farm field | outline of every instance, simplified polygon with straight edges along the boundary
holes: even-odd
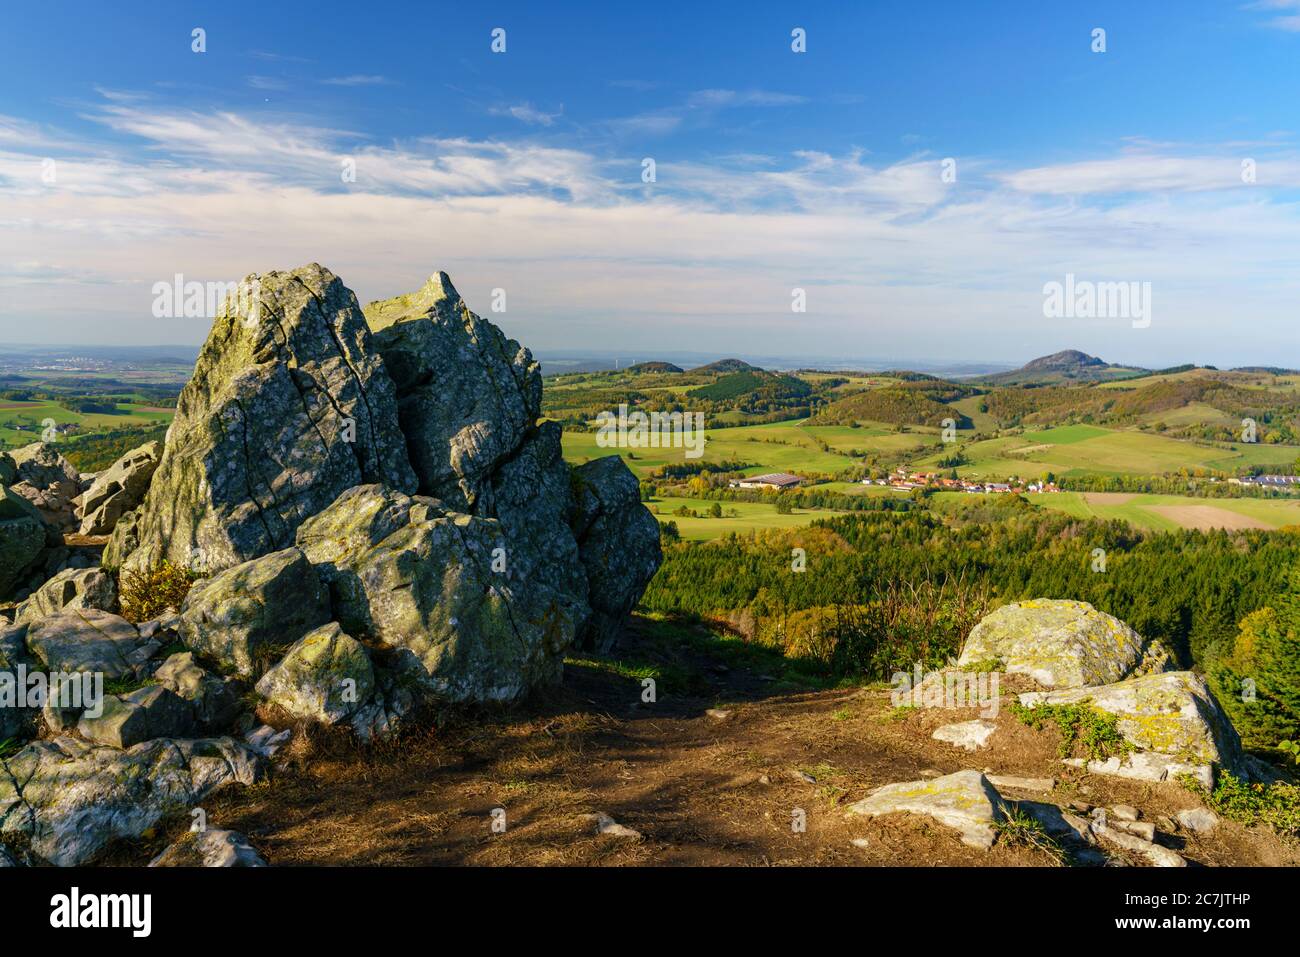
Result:
[[[1051,494],[1025,495],[1026,499],[1035,506],[1064,512],[1077,518],[1120,519],[1140,528],[1156,531],[1174,531],[1185,528],[1274,529],[1290,525],[1300,525],[1300,499],[1209,499],[1175,495],[1062,492]],[[970,497],[966,493],[945,493],[934,495],[938,501],[952,501]]]
[[[52,401],[0,401],[0,448],[17,448],[40,440],[43,421],[51,418],[60,426],[77,425],[82,433],[164,424],[168,423],[174,414],[173,410],[156,406],[145,402],[119,402],[120,414],[82,413],[71,411]]]
[[[804,527],[814,520],[841,513],[823,509],[796,509],[790,514],[778,514],[773,503],[719,502],[724,514],[722,518],[703,517],[697,518],[672,514],[677,508],[685,507],[705,516],[713,503],[703,499],[664,497],[657,497],[646,503],[660,522],[675,522],[683,539],[693,541],[708,541],[733,533],[743,534],[759,529],[778,529]],[[727,514],[734,510],[738,515]]]
[[[1139,431],[1119,431],[1084,425],[1073,425],[968,443],[962,450],[969,463],[956,469],[961,476],[971,478],[1034,477],[1048,471],[1062,477],[1090,473],[1113,474],[1152,474],[1199,468],[1229,470],[1250,465],[1290,467],[1300,455],[1300,448],[1293,446],[1238,443],[1230,446],[1207,446]],[[937,453],[919,461],[916,465],[934,467],[944,453]]]

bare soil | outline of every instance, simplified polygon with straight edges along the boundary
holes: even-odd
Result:
[[[1199,530],[1225,529],[1230,530],[1259,529],[1269,530],[1272,526],[1251,517],[1213,506],[1182,506],[1167,505],[1163,506],[1145,506],[1148,510],[1174,521],[1184,528]]]
[[[275,865],[701,865],[1060,866],[1052,852],[1001,835],[990,852],[963,846],[954,832],[930,819],[899,814],[873,820],[846,814],[846,807],[876,786],[970,768],[1057,779],[1051,795],[1005,792],[1004,797],[1094,805],[1131,804],[1153,823],[1200,802],[1177,784],[1144,784],[1083,774],[1060,764],[1056,731],[1030,731],[1009,712],[1009,682],[989,747],[972,754],[929,737],[937,726],[980,716],[974,709],[895,709],[883,687],[811,687],[794,680],[780,659],[735,639],[723,640],[694,626],[635,618],[618,657],[570,661],[562,685],[540,700],[517,708],[445,717],[432,729],[368,750],[342,737],[300,729],[265,784],[216,794],[204,805],[210,826],[240,830]],[[1224,821],[1209,838],[1200,838],[1157,823],[1162,841],[1200,865],[1300,863],[1295,846],[1270,833]],[[170,821],[147,839],[117,845],[109,863],[143,864],[189,826],[189,816]],[[641,837],[600,836],[588,816],[601,811]],[[640,667],[657,668],[658,701],[643,703]],[[505,809],[505,832],[492,831],[494,808]],[[791,827],[797,810],[806,813],[806,831]]]

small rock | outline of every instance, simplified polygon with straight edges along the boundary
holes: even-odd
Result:
[[[934,731],[931,738],[946,742],[969,751],[985,748],[991,735],[997,730],[997,725],[992,721],[978,719],[941,726]]]
[[[1110,822],[1112,826],[1141,838],[1149,842],[1153,842],[1155,838],[1155,827],[1153,823],[1121,820],[1115,820]]]
[[[622,838],[640,839],[642,836],[640,832],[620,824],[608,815],[602,812],[586,815],[587,819],[595,822],[597,834],[606,835]]]
[[[1134,852],[1144,857],[1152,864],[1159,867],[1187,867],[1187,861],[1174,851],[1103,824],[1099,821],[1094,821],[1091,826],[1093,833],[1102,840],[1120,848]]]
[[[277,732],[276,730],[267,725],[263,725],[247,733],[245,737],[245,743],[255,752],[265,758],[271,758],[292,737],[292,729],[287,728]]]
[[[758,783],[765,785],[770,785],[771,781],[769,775],[763,773],[758,779]]]
[[[850,843],[854,846],[863,849],[867,848],[869,845],[868,839],[859,837],[860,838],[853,838]]]
[[[791,775],[797,780],[811,784],[816,783],[816,779],[810,774],[799,769],[791,769]]]
[[[1110,807],[1109,811],[1111,817],[1121,821],[1136,821],[1140,818],[1140,813],[1137,808],[1129,805],[1115,805]]]
[[[1212,832],[1220,821],[1217,815],[1207,809],[1201,808],[1179,811],[1175,816],[1179,826],[1195,833],[1207,834]]]
[[[935,779],[898,783],[883,786],[849,807],[849,813],[876,816],[895,813],[906,813],[926,815],[959,832],[962,842],[969,846],[984,850],[991,848],[995,838],[994,823],[1003,817],[1003,802],[999,795],[980,771],[964,770]]]
[[[266,867],[267,863],[242,834],[229,830],[212,829],[199,832],[188,832],[150,862],[149,867]]]
[[[932,768],[926,768],[919,772],[922,778],[937,778],[943,776],[943,772]]]
[[[709,709],[704,713],[711,718],[718,720],[725,720],[731,715],[731,711],[720,709]]]
[[[1071,801],[1069,806],[1073,809],[1083,814],[1090,814],[1093,809],[1093,805],[1083,801],[1075,800],[1076,801]]]

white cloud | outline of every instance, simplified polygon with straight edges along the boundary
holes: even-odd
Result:
[[[492,107],[489,111],[490,115],[505,116],[510,116],[529,125],[538,125],[549,127],[563,114],[562,106],[558,111],[551,113],[545,112],[534,107],[531,103],[526,102],[517,105]]]
[[[349,87],[389,85],[392,81],[383,75],[363,74],[353,74],[351,75],[329,78],[322,81],[326,85]]]

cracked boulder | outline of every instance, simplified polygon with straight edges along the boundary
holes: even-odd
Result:
[[[312,629],[331,620],[328,593],[316,571],[301,550],[291,547],[237,565],[194,584],[183,602],[176,627],[186,647],[246,677],[258,677],[287,647]]]
[[[31,503],[38,511],[46,523],[62,532],[73,531],[76,527],[74,500],[81,494],[80,477],[76,469],[60,454],[52,443],[38,442],[9,452],[16,467],[16,476],[12,486],[13,491]]]
[[[47,544],[47,530],[42,516],[30,502],[16,492],[0,483],[0,601],[9,597],[15,588],[38,563]]]
[[[1136,752],[1099,761],[1074,760],[1091,771],[1144,780],[1171,780],[1182,774],[1190,774],[1208,786],[1215,766],[1243,775],[1243,751],[1238,733],[1201,676],[1191,672],[1166,672],[1134,678],[1104,686],[1053,692],[1033,692],[1020,695],[1020,704],[1030,707],[1041,705],[1076,705],[1086,702],[1090,708],[1117,718],[1116,727]]]
[[[0,839],[25,841],[34,855],[54,866],[77,866],[91,861],[114,839],[137,838],[169,814],[188,809],[218,789],[235,784],[251,785],[259,779],[263,762],[254,751],[228,738],[189,740],[156,739],[122,750],[64,736],[34,742],[0,762]]]
[[[117,527],[105,555],[126,567],[141,571],[165,560],[204,572],[221,570],[292,545],[297,527],[355,484],[379,482],[414,491],[416,484],[398,422],[395,392],[354,295],[329,270],[312,263],[294,270],[247,276],[220,311],[198,359],[193,376],[182,392],[159,464],[134,521]]]
[[[559,682],[565,649],[571,644],[578,624],[569,595],[555,592],[544,579],[511,575],[510,568],[529,568],[537,559],[526,553],[530,543],[508,538],[500,521],[446,510],[440,502],[371,485],[348,490],[330,507],[301,526],[297,543],[328,584],[337,620],[348,634],[412,653],[424,670],[430,691],[451,701],[505,701],[519,698],[536,686]]]
[[[121,749],[125,749],[151,739],[186,736],[193,733],[195,724],[192,711],[187,702],[165,687],[149,685],[121,695],[104,695],[100,713],[92,717],[89,713],[82,713],[77,726],[78,733],[87,740]]]
[[[105,680],[136,677],[143,673],[149,660],[161,645],[156,639],[142,637],[135,626],[119,616],[96,609],[85,608],[68,610],[27,625],[26,646],[50,671],[101,673]]]
[[[418,493],[438,498],[459,511],[476,511],[493,469],[518,448],[540,415],[542,387],[540,368],[527,349],[505,336],[497,327],[469,310],[445,272],[438,272],[416,292],[371,303],[364,310],[375,344],[396,386],[401,427],[419,483]]]
[[[591,615],[581,632],[579,645],[605,652],[617,642],[628,616],[663,561],[657,520],[641,502],[638,480],[618,456],[609,456],[589,462],[572,469],[573,505],[571,523],[588,581]]]
[[[35,621],[69,610],[88,608],[112,612],[117,606],[117,586],[112,576],[98,568],[71,568],[58,573],[18,606],[15,617],[17,623]]]
[[[162,443],[153,441],[128,452],[106,470],[97,474],[82,497],[79,511],[81,535],[105,535],[111,533],[122,515],[133,510],[142,502],[162,454]]]
[[[369,701],[375,686],[374,673],[367,649],[344,632],[335,621],[311,631],[291,647],[278,664],[265,673],[256,685],[257,694],[294,717],[332,726],[348,719]]]
[[[1169,654],[1158,641],[1146,641],[1125,623],[1083,601],[1036,599],[1006,605],[989,614],[973,628],[963,648],[957,667],[967,668],[995,662],[999,671],[1029,676],[1049,688],[1072,688],[1110,684],[1134,676],[1168,671],[1175,667]]]
[[[927,816],[957,831],[963,843],[985,851],[992,847],[996,835],[995,824],[1004,817],[1002,798],[981,772],[964,770],[943,777],[885,785],[849,807],[850,814],[874,816],[901,813]]]

